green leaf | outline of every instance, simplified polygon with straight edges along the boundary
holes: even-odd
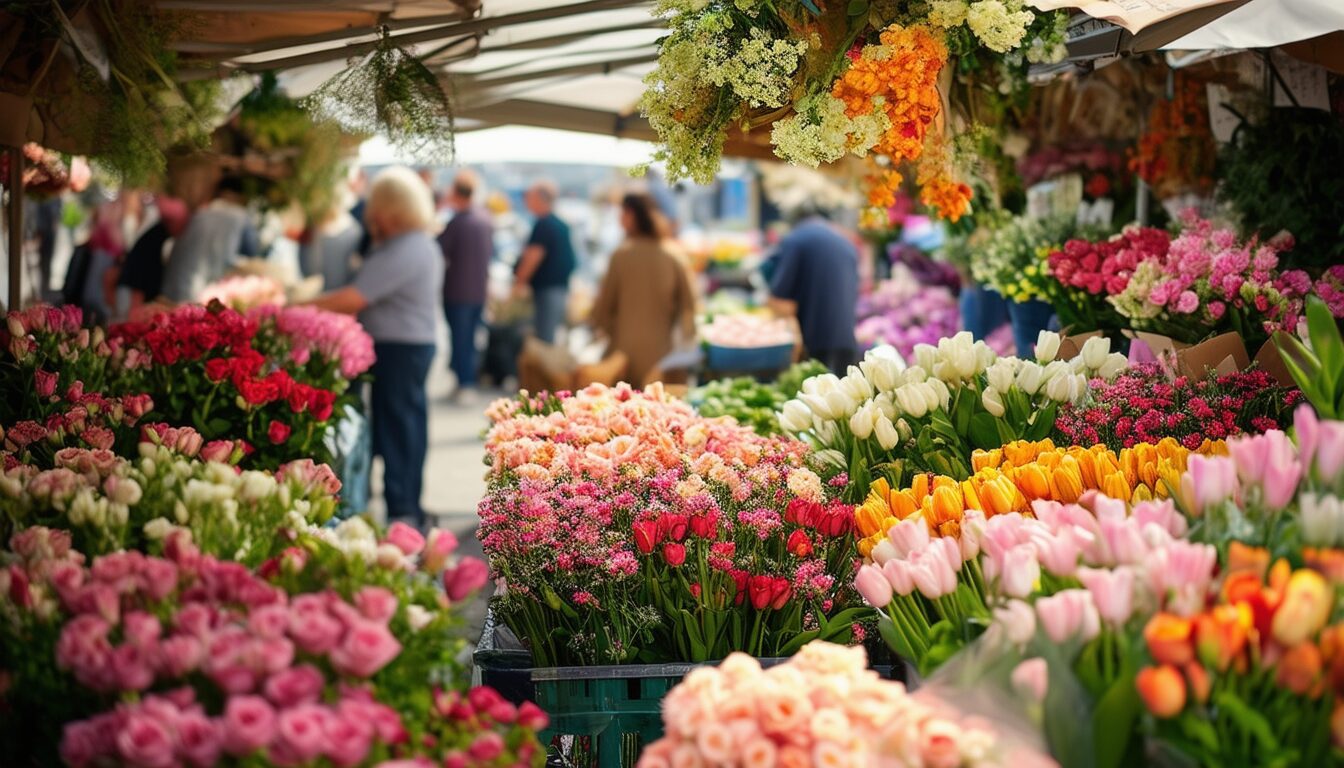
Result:
[[[691,644],[692,650],[692,661],[700,662],[708,660],[708,654],[704,637],[698,622],[694,616],[687,609],[682,609],[683,625]]]
[[[847,9],[847,16],[852,17],[857,17],[865,15],[868,12],[869,4],[868,0],[850,0]]]
[[[985,410],[975,414],[970,421],[969,436],[972,447],[981,449],[990,450],[1000,447],[1009,441],[1002,441],[1000,434],[1000,421]]]
[[[918,664],[920,660],[918,652],[906,639],[904,635],[885,613],[878,613],[878,626],[879,634],[890,649],[903,659]]]
[[[819,637],[819,630],[811,630],[803,633],[796,636],[788,643],[780,649],[781,656],[791,656],[795,654],[805,645],[809,642]]]
[[[1142,705],[1131,675],[1122,675],[1099,700],[1093,714],[1094,751],[1096,756],[1096,768],[1119,768],[1135,735],[1135,724],[1142,710]]]
[[[1217,694],[1214,700],[1215,705],[1257,742],[1261,748],[1270,753],[1278,752],[1280,746],[1269,721],[1261,714],[1250,707],[1232,691],[1224,691]]]

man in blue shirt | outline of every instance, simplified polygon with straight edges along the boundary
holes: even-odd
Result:
[[[553,345],[558,329],[564,324],[570,277],[577,263],[568,226],[553,211],[558,191],[550,181],[537,181],[525,194],[524,202],[536,220],[527,244],[515,267],[514,295],[523,295],[530,287],[534,303],[534,334],[542,341]]]
[[[819,215],[804,218],[778,245],[771,276],[769,305],[779,316],[797,316],[807,354],[840,375],[858,359],[857,345],[854,333],[858,287],[858,253],[855,245],[835,227]]]

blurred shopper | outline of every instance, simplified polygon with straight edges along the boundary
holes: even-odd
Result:
[[[333,290],[350,284],[355,276],[361,243],[365,236],[364,229],[349,212],[349,200],[343,195],[337,195],[329,210],[317,220],[311,223],[301,240],[298,253],[300,270],[304,277],[322,276],[324,290]]]
[[[557,191],[553,183],[539,180],[525,192],[524,202],[536,220],[531,234],[515,268],[514,295],[521,295],[530,288],[534,303],[534,335],[548,344],[555,344],[557,331],[565,322],[570,277],[577,264],[569,228],[554,212]]]
[[[141,305],[157,300],[161,294],[164,270],[165,251],[173,239],[179,236],[186,226],[189,214],[185,203],[175,198],[161,196],[154,200],[159,219],[139,237],[127,254],[117,285],[131,291],[130,308],[132,312]]]
[[[853,243],[817,211],[801,220],[780,242],[774,257],[770,281],[770,306],[778,315],[797,317],[808,356],[821,362],[837,374],[843,375],[847,366],[858,361],[857,345],[854,333],[858,284],[858,253]]]
[[[259,252],[258,236],[246,210],[241,180],[236,177],[226,177],[218,184],[215,199],[195,212],[183,233],[175,241],[164,272],[162,291],[167,300],[180,303],[194,300],[206,285],[224,276],[238,256],[256,257]]]
[[[477,363],[476,332],[481,323],[486,297],[490,264],[494,254],[492,221],[486,210],[473,202],[479,186],[479,178],[472,171],[463,171],[455,177],[448,196],[448,203],[454,214],[437,239],[445,261],[445,274],[443,290],[444,314],[449,328],[451,348],[449,366],[456,378],[455,399],[471,392],[477,385]]]
[[[592,310],[591,324],[610,340],[610,351],[623,352],[629,361],[625,379],[638,388],[648,383],[645,379],[674,347],[674,336],[679,330],[687,340],[693,337],[695,299],[686,260],[669,238],[668,224],[652,198],[645,194],[626,194],[621,201],[621,223],[627,237],[613,254]]]
[[[123,216],[124,206],[119,202],[104,203],[96,210],[92,230],[87,243],[87,265],[80,284],[78,304],[82,309],[86,319],[98,324],[105,324],[111,321],[115,289],[119,268],[124,252]]]
[[[384,171],[372,182],[365,208],[366,224],[373,244],[352,284],[323,294],[311,303],[332,311],[356,314],[375,342],[376,361],[372,369],[371,420],[374,454],[384,458],[384,493],[389,520],[400,519],[422,528],[426,519],[420,501],[428,443],[428,413],[426,382],[434,355],[443,269],[442,254],[429,232],[435,221],[431,192],[413,171],[398,166]]]

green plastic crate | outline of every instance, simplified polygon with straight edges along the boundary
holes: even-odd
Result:
[[[542,735],[543,744],[557,737],[571,737],[573,741],[566,762],[576,768],[633,768],[643,747],[663,736],[661,701],[695,665],[691,664],[637,665],[539,668],[531,670],[537,705],[550,715],[550,726]]]

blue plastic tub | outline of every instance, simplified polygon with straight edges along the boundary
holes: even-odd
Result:
[[[774,346],[751,348],[742,348],[724,347],[711,344],[706,344],[706,367],[717,372],[747,372],[785,369],[791,364],[794,350],[794,343]]]

